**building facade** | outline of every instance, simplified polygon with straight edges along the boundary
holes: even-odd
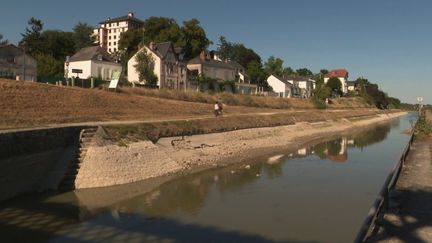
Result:
[[[199,56],[194,58],[187,63],[187,67],[190,72],[194,75],[201,75],[221,81],[229,80],[231,81],[235,81],[238,73],[238,67],[236,67],[231,63],[217,60],[211,57],[209,53],[205,51],[202,51]]]
[[[8,44],[4,45],[0,45],[0,77],[5,78],[20,80],[33,81],[37,81],[37,61],[32,57],[24,52],[24,50],[12,44]]]
[[[120,39],[120,35],[130,29],[141,28],[143,27],[143,21],[140,20],[134,17],[134,12],[130,12],[125,16],[114,18],[110,17],[106,20],[99,23],[101,27],[94,29],[93,34],[96,38],[96,42],[109,53],[116,53],[118,50],[119,52],[118,43]]]
[[[288,80],[274,75],[270,75],[267,79],[267,83],[271,86],[273,90],[279,97],[290,98],[292,97],[292,92],[293,84],[291,84]]]
[[[347,83],[348,79],[348,71],[345,69],[334,69],[336,70],[332,70],[324,76],[324,82],[326,85],[329,79],[334,77],[339,79],[341,83],[341,90],[345,95],[348,91],[348,87]]]
[[[286,80],[292,84],[293,84],[293,96],[303,98],[308,98],[312,96],[313,91],[315,87],[315,80],[311,79],[311,77],[297,76],[295,77],[287,77]]]
[[[159,88],[180,89],[187,89],[187,68],[186,63],[181,60],[180,55],[181,50],[173,48],[172,42],[156,43],[158,44],[152,42],[148,47],[146,46],[140,49],[128,62],[128,81],[134,83],[145,84],[145,80],[139,80],[139,75],[135,67],[137,64],[136,57],[139,53],[144,51],[148,54],[150,54],[154,62],[153,65],[153,70],[158,79],[157,85]]]
[[[92,77],[104,80],[110,80],[114,72],[121,72],[122,68],[121,64],[114,61],[111,56],[106,50],[99,46],[94,46],[90,47],[83,48],[71,57],[69,61],[65,62],[65,78],[77,77],[87,79]],[[73,73],[74,69],[83,71],[81,73]]]

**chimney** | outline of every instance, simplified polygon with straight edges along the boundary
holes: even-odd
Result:
[[[207,54],[205,50],[202,50],[200,54],[200,58],[202,61],[206,61],[207,57]]]
[[[109,18],[106,20],[110,21],[111,19],[111,17],[107,17]]]
[[[129,18],[134,17],[134,13],[130,11],[128,13],[128,17],[131,17]]]
[[[151,43],[150,41],[149,48],[154,51],[156,48],[156,43],[152,41]]]

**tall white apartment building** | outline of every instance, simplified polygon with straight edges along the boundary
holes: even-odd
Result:
[[[114,53],[119,50],[118,45],[120,38],[120,34],[130,29],[138,28],[142,28],[144,22],[134,17],[134,12],[130,12],[125,16],[114,18],[108,17],[108,19],[99,23],[101,27],[94,29],[93,34],[96,38],[96,42],[109,53]]]

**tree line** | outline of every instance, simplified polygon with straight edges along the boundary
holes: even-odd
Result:
[[[38,61],[38,75],[43,76],[63,76],[63,67],[66,56],[71,56],[82,48],[95,44],[95,38],[92,34],[94,27],[84,22],[79,22],[74,26],[72,31],[52,30],[44,30],[44,23],[39,19],[32,17],[28,22],[28,26],[22,34],[22,38],[19,42],[19,46]],[[119,42],[119,51],[115,54],[121,61],[124,67],[129,59],[135,54],[142,45],[148,45],[153,41],[157,43],[169,41],[173,43],[174,47],[182,49],[184,60],[189,60],[199,55],[202,50],[206,50],[213,42],[208,38],[205,30],[197,19],[185,20],[180,26],[173,18],[163,17],[150,17],[144,21],[143,29],[131,29],[121,34]],[[281,77],[296,76],[307,76],[317,81],[313,99],[317,103],[323,103],[325,99],[335,94],[341,94],[341,85],[338,79],[331,79],[324,85],[323,76],[329,72],[325,69],[321,69],[319,73],[314,73],[307,68],[294,69],[288,66],[284,66],[284,61],[280,58],[271,56],[264,62],[257,52],[241,43],[230,42],[224,36],[220,36],[217,45],[217,51],[220,58],[238,62],[243,66],[252,83],[254,83],[267,90],[271,90],[266,80],[269,75],[276,75]],[[356,82],[360,83],[361,89],[358,95],[362,96],[366,101],[381,108],[392,107],[400,107],[401,103],[397,98],[390,97],[379,89],[378,85],[371,83],[365,78],[358,78]],[[0,44],[8,43],[0,33]]]

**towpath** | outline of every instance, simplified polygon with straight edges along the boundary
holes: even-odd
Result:
[[[371,238],[368,242],[388,242],[392,243],[407,242],[412,243],[419,242],[421,243],[432,242],[432,136],[425,138],[420,138],[415,140],[396,186],[396,191],[389,210],[385,215],[381,226],[377,234]],[[427,112],[427,118],[432,122],[432,112]]]

